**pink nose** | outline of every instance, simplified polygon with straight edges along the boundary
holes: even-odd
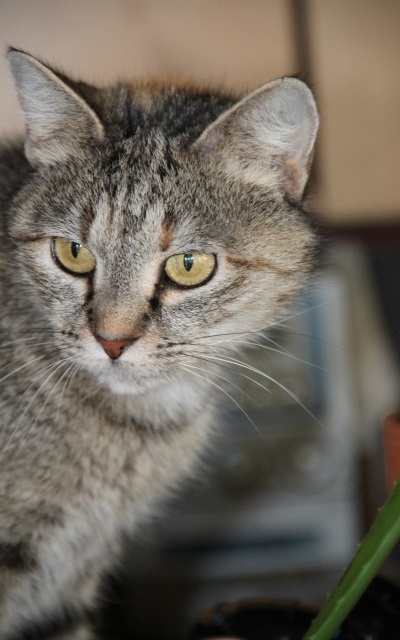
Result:
[[[109,357],[114,360],[118,359],[122,354],[125,347],[131,345],[137,338],[120,339],[112,340],[108,340],[96,334],[96,339],[101,345]]]

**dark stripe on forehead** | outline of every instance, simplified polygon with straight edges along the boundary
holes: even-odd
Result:
[[[162,228],[162,232],[160,244],[161,251],[166,251],[169,247],[171,243],[173,235],[174,227],[172,221],[166,220],[165,218]]]
[[[94,219],[94,213],[92,209],[88,209],[83,213],[80,224],[80,236],[82,239],[83,243],[86,243],[89,235],[90,229]]]
[[[157,174],[161,181],[163,184],[167,177],[176,176],[178,171],[178,167],[172,151],[170,143],[167,138],[164,142],[162,153],[162,157],[157,168]]]
[[[165,205],[164,208],[164,218],[163,225],[172,225],[174,222],[174,212],[173,208],[169,205]]]
[[[177,172],[177,165],[174,158],[169,140],[167,138],[165,148],[165,153],[164,157],[165,161],[165,165],[168,171],[168,172],[176,174]]]

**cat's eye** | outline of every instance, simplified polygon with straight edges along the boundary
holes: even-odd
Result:
[[[55,262],[65,270],[74,275],[86,275],[93,271],[95,267],[96,261],[94,256],[86,247],[79,243],[63,238],[55,238],[52,243],[52,254]]]
[[[191,253],[184,253],[173,255],[166,261],[165,268],[166,274],[171,281],[181,286],[187,287],[191,287],[203,284],[212,276],[216,266],[216,260],[215,255],[197,252]]]

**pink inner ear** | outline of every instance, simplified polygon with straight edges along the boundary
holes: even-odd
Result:
[[[205,153],[211,153],[215,147],[217,147],[222,140],[224,136],[222,129],[219,125],[215,125],[210,131],[206,131],[204,136],[199,139],[199,144]]]
[[[292,195],[298,193],[300,186],[301,170],[297,161],[293,158],[289,158],[289,159],[285,161],[284,168],[284,172],[287,179],[286,186],[286,191]]]

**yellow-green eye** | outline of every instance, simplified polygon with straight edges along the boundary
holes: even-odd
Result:
[[[215,256],[209,254],[195,253],[184,253],[171,256],[166,262],[165,267],[165,271],[170,280],[179,285],[189,287],[199,285],[205,283],[210,277],[215,269],[216,263]]]
[[[64,238],[57,238],[53,240],[52,247],[52,252],[55,262],[67,271],[74,275],[88,275],[95,267],[96,261],[92,253],[85,247],[81,244]]]

